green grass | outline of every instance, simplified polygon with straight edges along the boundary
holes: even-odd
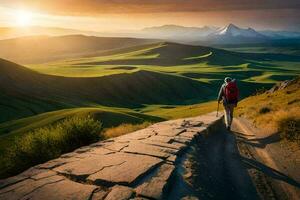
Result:
[[[81,108],[67,109],[45,113],[26,118],[6,122],[0,124],[0,155],[5,154],[5,150],[9,147],[14,143],[15,138],[20,137],[27,133],[36,129],[54,124],[59,122],[65,119],[73,116],[80,117],[85,117],[90,116],[94,119],[100,121],[104,128],[108,128],[117,126],[124,123],[133,124],[139,124],[145,122],[143,121],[155,122],[163,120],[162,118],[154,116],[143,114],[127,109],[113,108],[109,108],[103,107],[101,108]]]
[[[84,146],[97,141],[104,137],[101,135],[102,127],[100,123],[88,116],[86,117],[74,117],[66,119],[54,125],[48,126],[44,128],[40,128],[26,134],[21,137],[16,138],[14,142],[6,152],[6,154],[1,156],[0,163],[0,177],[4,177],[9,175],[13,175],[22,171],[30,167],[57,157],[64,153],[69,152],[79,147]]]
[[[161,72],[174,75],[183,76],[186,74],[197,74],[199,78],[194,78],[194,80],[208,82],[221,79],[228,74],[235,77],[241,81],[254,81],[257,83],[274,83],[299,73],[299,66],[300,58],[296,55],[285,55],[278,51],[277,54],[272,54],[266,50],[264,53],[252,51],[233,52],[207,47],[182,45],[171,43],[159,43],[139,46],[132,48],[128,48],[107,52],[94,57],[88,57],[70,60],[66,60],[36,65],[28,65],[28,67],[42,73],[70,77],[96,77],[124,73],[133,73],[142,70]],[[129,65],[130,69],[126,69]]]
[[[83,141],[83,143],[76,143],[75,146],[70,147],[70,143],[74,143],[68,139],[69,144],[67,145],[68,149],[63,149],[61,145],[52,149],[49,146],[49,153],[42,152],[43,151],[47,151],[46,147],[40,150],[45,156],[39,158],[35,151],[36,147],[30,147],[38,142],[38,145],[48,142],[46,145],[53,145],[54,139],[57,139],[58,135],[56,134],[65,134],[59,127],[63,126],[66,124],[80,125],[82,119],[88,119],[87,122],[96,121],[102,125],[101,127],[106,131],[110,131],[110,137],[116,136],[116,127],[118,127],[118,133],[119,135],[127,133],[126,130],[135,130],[144,127],[142,126],[145,122],[152,123],[164,120],[163,118],[139,113],[129,109],[121,108],[116,108],[103,107],[99,108],[81,108],[67,109],[45,113],[26,118],[11,121],[0,124],[0,176],[3,175],[13,174],[33,165],[50,159],[56,157],[65,152],[71,151],[75,148],[89,143],[96,140],[87,140],[91,142],[84,142],[84,139],[77,139]],[[25,152],[25,157],[29,160],[20,165],[24,158],[23,158],[18,149],[27,148],[23,151],[31,151],[29,152]],[[101,136],[96,139],[107,138],[108,134],[104,136],[101,131],[97,131],[98,137],[101,132]],[[93,130],[89,130],[84,132],[94,135]],[[16,158],[11,157],[7,158],[7,156],[16,156]],[[124,124],[126,124],[127,129],[124,129]],[[68,120],[72,118],[78,121]],[[21,141],[25,140],[25,144]],[[81,123],[84,125],[85,121]],[[58,139],[63,139],[59,137]]]
[[[204,103],[197,104],[193,104],[185,106],[175,106],[161,105],[157,105],[149,106],[139,111],[145,114],[147,114],[160,117],[166,119],[176,119],[180,118],[193,117],[209,113],[217,110],[217,103],[216,101],[213,101]]]

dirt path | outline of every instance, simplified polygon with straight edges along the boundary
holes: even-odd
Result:
[[[237,139],[238,146],[243,157],[243,161],[246,165],[250,174],[262,199],[293,199],[297,200],[300,199],[300,150],[298,145],[289,142],[280,140],[279,134],[272,134],[262,130],[256,129],[253,125],[243,118],[240,118],[235,120],[233,131]]]
[[[291,149],[282,148],[282,143],[279,143],[279,139],[278,135],[264,135],[249,128],[250,125],[240,119],[236,119],[233,125],[233,130],[229,133],[224,127],[220,127],[216,132],[210,135],[201,135],[197,142],[193,145],[192,149],[186,158],[182,162],[183,167],[177,172],[182,175],[177,177],[178,186],[172,190],[176,190],[169,199],[180,199],[185,196],[188,199],[247,199],[251,200],[260,199],[299,199],[299,170],[299,151],[291,153]]]

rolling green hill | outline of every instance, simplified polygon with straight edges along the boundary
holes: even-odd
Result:
[[[88,78],[81,78],[63,77],[40,74],[24,67],[5,60],[0,60],[0,89],[2,98],[0,100],[1,110],[6,111],[1,116],[1,122],[53,110],[64,108],[81,107],[103,105],[108,106],[134,108],[143,106],[143,104],[185,104],[195,101],[205,101],[214,96],[215,94],[208,84],[193,80],[188,78],[162,73],[142,70],[131,73],[124,73],[108,76]]]
[[[103,53],[90,57],[60,61],[35,65],[26,66],[41,73],[61,76],[76,77],[96,77],[122,73],[131,73],[140,70],[144,70],[160,72],[187,77],[201,81],[210,82],[223,79],[225,75],[234,77],[238,80],[265,84],[268,83],[274,83],[280,80],[284,80],[293,76],[300,71],[299,63],[300,61],[300,56],[294,55],[287,55],[280,53],[262,53],[234,52],[202,46],[195,46],[171,43],[157,43],[120,49]]]
[[[202,102],[214,100],[225,76],[230,76],[237,79],[241,90],[241,96],[245,97],[253,93],[258,89],[263,87],[268,88],[278,81],[289,79],[300,73],[299,63],[300,56],[270,53],[234,52],[202,46],[195,46],[162,42],[163,43],[146,44],[100,52],[85,57],[36,65],[31,65],[24,67],[5,60],[0,60],[0,89],[1,93],[0,108],[5,114],[1,115],[0,122],[17,119],[51,111],[68,108],[103,106],[142,109],[154,105],[171,105],[175,106]],[[94,51],[93,47],[89,51]]]

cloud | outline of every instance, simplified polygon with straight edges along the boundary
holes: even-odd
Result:
[[[217,11],[240,10],[253,10],[276,9],[300,9],[300,1],[290,0],[217,0],[47,0],[2,0],[1,3],[5,6],[26,8],[40,10],[52,13],[64,15],[98,15],[110,13],[116,14],[133,13],[152,13],[175,12],[194,12]]]

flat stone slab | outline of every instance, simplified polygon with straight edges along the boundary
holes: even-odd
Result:
[[[88,185],[79,183],[66,179],[60,181],[52,183],[47,184],[43,186],[24,196],[22,199],[42,200],[64,200],[69,199],[76,200],[89,199],[92,193],[97,187],[92,185]]]
[[[150,156],[133,154],[121,153],[117,153],[113,159],[118,161],[121,164],[111,165],[105,167],[97,172],[90,175],[87,179],[87,181],[97,184],[104,185],[113,185],[115,184],[130,185],[143,175],[149,171],[164,160],[154,157]]]
[[[133,189],[129,187],[117,185],[113,187],[112,187],[111,191],[107,196],[105,199],[106,200],[129,200],[133,195]]]
[[[41,179],[40,180],[26,179],[22,181],[9,186],[4,188],[0,190],[0,199],[6,199],[15,200],[20,199],[30,194],[40,188],[49,184],[56,183],[57,183],[66,179],[65,178],[61,176],[59,176],[55,175],[57,176],[52,176],[47,178]]]
[[[0,181],[0,199],[21,199],[54,200],[67,199],[84,200],[88,199],[95,200],[124,200],[133,199],[137,200],[154,199],[161,199],[165,197],[174,170],[180,162],[176,163],[175,161],[180,161],[179,157],[190,145],[194,138],[210,129],[222,116],[216,117],[216,112],[206,115],[193,118],[180,119],[162,122],[152,125],[145,129],[136,131],[123,136],[95,143],[78,149],[73,152],[65,154],[58,158],[33,167],[18,175]]]
[[[114,154],[110,154],[108,155],[96,155],[82,159],[81,159],[77,161],[65,164],[55,168],[53,170],[61,174],[72,176],[78,179],[84,179],[88,176],[97,172],[105,168],[106,167],[112,166],[119,165],[125,162],[125,158],[120,159],[121,157]]]
[[[129,145],[130,144],[126,143],[114,142],[114,143],[107,145],[103,148],[105,148],[109,150],[114,152],[119,151],[120,151]]]
[[[148,138],[144,139],[146,140],[156,142],[166,143],[170,143],[171,142],[173,137],[165,136],[157,135],[153,135],[155,136],[152,136]]]
[[[185,131],[185,129],[179,129],[171,127],[167,125],[163,125],[155,127],[154,131],[156,132],[158,136],[164,136],[173,137],[180,134],[181,133]]]
[[[166,158],[176,153],[176,150],[170,148],[157,146],[147,144],[140,142],[131,142],[128,146],[122,150],[124,152],[131,153],[148,155],[157,157],[165,159]]]
[[[163,195],[163,191],[167,184],[168,179],[170,178],[171,174],[175,168],[175,166],[173,165],[167,164],[163,164],[157,171],[155,175],[148,181],[145,182],[141,185],[136,188],[136,192],[137,194],[142,196],[147,197],[154,199],[162,199]]]

